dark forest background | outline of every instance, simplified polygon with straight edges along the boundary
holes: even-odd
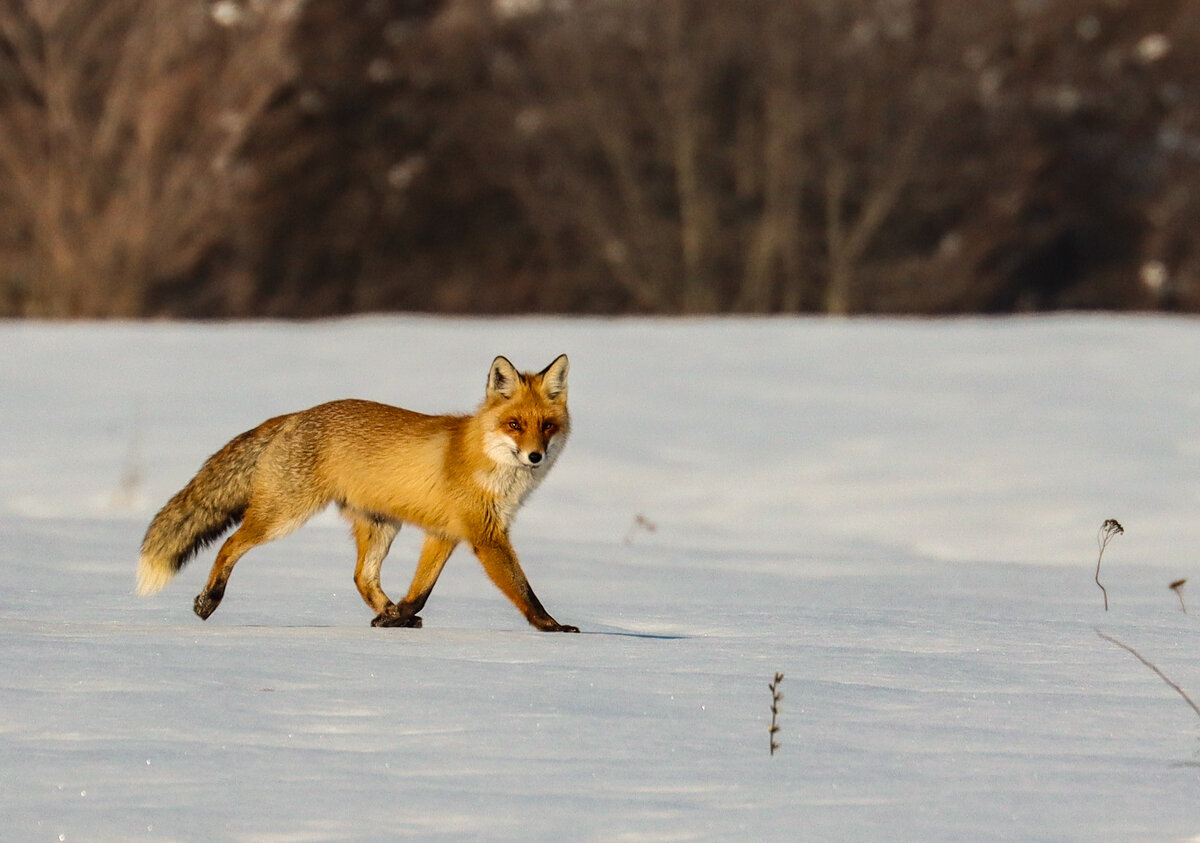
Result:
[[[48,317],[318,316],[363,311],[642,313],[783,312],[940,314],[1078,308],[1200,310],[1200,0],[462,0],[0,0],[0,315]]]

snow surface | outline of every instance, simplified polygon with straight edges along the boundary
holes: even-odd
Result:
[[[380,317],[301,324],[0,324],[0,838],[7,840],[668,840],[1200,840],[1200,719],[1164,681],[1095,631],[1119,637],[1200,699],[1200,590],[1188,615],[1167,583],[1187,576],[1200,589],[1200,322],[1173,318],[1068,316],[1010,320],[456,320]],[[545,635],[530,629],[462,549],[453,557],[416,630],[376,630],[352,583],[353,544],[334,513],[244,559],[218,612],[204,624],[190,610],[213,555],[211,549],[154,598],[132,596],[137,547],[150,516],[225,441],[269,416],[347,395],[432,412],[472,409],[495,353],[535,370],[568,351],[574,436],[551,476],[520,514],[513,537],[533,586],[556,619],[583,627],[583,635]],[[393,597],[405,592],[420,535],[403,530],[383,571]],[[1093,581],[1100,523],[1113,516],[1126,526],[1102,560],[1111,611]],[[783,671],[778,753],[769,755],[770,678]]]

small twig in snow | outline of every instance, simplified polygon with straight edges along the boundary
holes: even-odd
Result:
[[[781,672],[775,672],[774,681],[768,685],[772,693],[772,699],[771,710],[772,716],[770,725],[768,730],[770,737],[770,755],[773,756],[780,746],[776,739],[776,736],[780,729],[777,722],[779,710],[779,704],[782,698],[779,688],[784,676]]]
[[[1169,686],[1179,694],[1198,716],[1200,716],[1200,708],[1180,686],[1165,675],[1161,669],[1148,660],[1132,647],[1096,628],[1097,634],[1103,639],[1127,651],[1156,674]]]
[[[134,407],[134,414],[128,450],[122,464],[117,488],[112,497],[114,507],[124,509],[137,507],[140,488],[144,478],[141,465],[142,411],[140,400]]]
[[[1095,577],[1095,582],[1103,593],[1105,611],[1108,611],[1108,602],[1107,591],[1099,579],[1101,562],[1105,548],[1113,537],[1124,533],[1124,529],[1118,521],[1110,518],[1103,522],[1097,536],[1097,540],[1099,548]]]
[[[1170,583],[1169,588],[1175,592],[1180,602],[1181,610],[1185,613],[1187,613],[1186,607],[1182,595],[1182,586],[1188,581],[1185,579],[1180,579]]]
[[[656,524],[641,514],[637,514],[631,526],[624,539],[624,544],[627,545],[631,544],[635,535],[639,530],[643,530],[649,533],[654,533],[657,528]]]

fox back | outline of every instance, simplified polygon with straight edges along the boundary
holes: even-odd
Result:
[[[409,523],[446,536],[475,543],[486,540],[495,529],[506,531],[520,505],[545,477],[563,449],[571,427],[566,400],[566,357],[560,364],[535,375],[520,374],[504,357],[493,363],[484,400],[473,415],[426,415],[387,405],[353,399],[331,402],[294,415],[294,421],[280,432],[258,461],[262,479],[255,486],[279,491],[278,507],[300,520],[330,502],[353,511]]]

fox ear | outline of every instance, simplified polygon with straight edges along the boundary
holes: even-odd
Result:
[[[548,399],[555,400],[565,397],[567,389],[567,376],[569,368],[569,363],[567,355],[563,354],[558,357],[545,369],[539,375],[542,381],[542,390]]]
[[[502,356],[497,356],[493,362],[490,370],[486,394],[490,397],[497,396],[507,399],[513,398],[521,378],[519,373],[512,363]]]

